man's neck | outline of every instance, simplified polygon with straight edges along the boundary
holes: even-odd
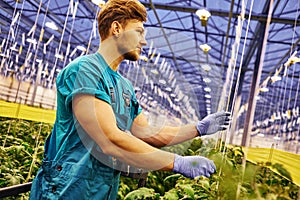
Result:
[[[100,46],[98,50],[98,51],[102,56],[106,62],[112,70],[117,71],[119,64],[123,61],[124,57],[121,55],[120,54],[117,49],[115,44],[113,43],[115,42],[110,39],[108,39],[106,40],[101,42]]]

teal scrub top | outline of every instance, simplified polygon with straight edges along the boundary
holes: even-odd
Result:
[[[46,139],[45,148],[44,159],[41,167],[33,182],[30,195],[30,199],[116,199],[119,181],[119,171],[114,168],[114,159],[107,155],[103,154],[99,147],[89,136],[83,129],[76,119],[72,111],[72,100],[76,94],[90,94],[104,101],[112,106],[117,121],[117,125],[122,131],[130,130],[134,119],[142,110],[138,103],[131,83],[119,73],[111,69],[99,53],[95,53],[77,58],[61,71],[58,76],[56,81],[57,93],[57,107],[56,120],[51,135]]]

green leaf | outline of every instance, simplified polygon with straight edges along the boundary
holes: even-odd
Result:
[[[179,187],[180,191],[181,189],[182,194],[186,195],[190,198],[194,199],[194,189],[193,189],[191,184],[180,184],[176,186]]]
[[[181,177],[183,176],[180,174],[172,174],[174,175],[167,176],[164,180],[164,182],[167,182],[172,180],[173,182],[174,178],[176,180]]]
[[[159,200],[160,195],[157,193],[152,189],[143,187],[144,188],[140,188],[129,193],[125,196],[125,200],[142,200],[146,199]]]
[[[208,179],[202,179],[200,182],[202,186],[203,187],[207,189],[211,188],[210,187],[210,184]]]
[[[165,193],[163,197],[160,199],[165,200],[175,200],[179,199],[178,192],[177,190],[173,188],[174,189],[172,189]]]
[[[276,163],[273,165],[271,166],[276,169],[281,175],[289,179],[290,180],[292,180],[291,174],[286,170],[282,164]]]

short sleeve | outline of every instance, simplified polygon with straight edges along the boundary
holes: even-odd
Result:
[[[111,102],[103,76],[104,76],[104,72],[94,67],[88,62],[79,62],[77,70],[68,71],[68,73],[62,75],[57,83],[58,87],[58,91],[65,97],[65,105],[67,109],[72,109],[71,104],[74,97],[78,94],[86,94],[93,95],[97,98],[102,100],[110,104]]]

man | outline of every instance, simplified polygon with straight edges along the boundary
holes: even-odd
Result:
[[[163,127],[159,129],[149,125],[138,103],[131,83],[117,72],[119,64],[125,59],[134,61],[139,58],[142,47],[147,44],[145,40],[143,23],[146,19],[146,8],[136,0],[109,0],[101,10],[98,17],[98,23],[101,42],[99,49],[95,54],[79,57],[62,70],[57,79],[57,111],[55,124],[52,132],[45,144],[45,156],[41,168],[33,182],[30,199],[116,199],[120,174],[119,163],[121,161],[133,166],[153,170],[165,170],[180,173],[187,177],[193,178],[201,175],[209,177],[216,169],[214,163],[206,158],[199,156],[185,157],[157,149],[157,147],[176,144],[193,138],[200,135],[211,134],[225,129],[224,125],[228,125],[229,121],[228,114],[224,112],[220,112],[208,116],[196,124],[192,124],[179,127]]]

